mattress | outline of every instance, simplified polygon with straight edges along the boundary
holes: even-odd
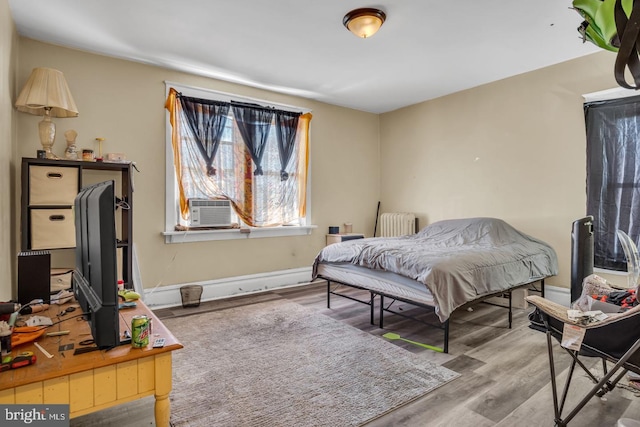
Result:
[[[333,264],[319,264],[317,274],[327,279],[360,287],[378,293],[380,293],[430,306],[434,306],[434,300],[430,291],[422,284],[416,281],[394,273],[381,270],[374,270],[346,263],[337,263]]]

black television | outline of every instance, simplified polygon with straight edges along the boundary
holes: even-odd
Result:
[[[120,345],[120,322],[118,309],[119,303],[117,281],[117,239],[115,221],[116,202],[115,198],[114,181],[105,181],[82,189],[77,195],[74,202],[76,238],[75,256],[76,260],[73,276],[73,292],[90,326],[95,344],[100,349],[111,348]]]

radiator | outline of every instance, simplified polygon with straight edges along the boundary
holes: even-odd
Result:
[[[380,217],[380,237],[391,237],[408,235],[416,233],[416,219],[414,213],[383,213]]]

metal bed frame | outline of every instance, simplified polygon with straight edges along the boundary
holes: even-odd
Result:
[[[443,323],[436,324],[419,319],[391,309],[391,307],[395,301],[399,301],[434,312],[436,311],[433,306],[380,291],[376,291],[360,286],[343,282],[320,275],[317,277],[327,281],[327,308],[331,308],[330,303],[331,295],[335,295],[361,303],[365,304],[370,306],[370,323],[374,326],[375,296],[380,296],[379,311],[379,328],[383,330],[384,322],[384,312],[391,313],[444,331],[444,344],[443,349],[444,353],[448,353],[449,341],[449,318]],[[536,280],[502,291],[487,295],[465,304],[456,309],[464,309],[481,302],[498,306],[504,308],[508,308],[508,317],[509,329],[511,329],[513,316],[512,311],[512,291],[523,287],[527,287],[537,282],[541,283],[540,293],[544,298],[544,278]],[[337,292],[337,288],[331,289],[332,283],[362,290],[368,291],[370,295],[370,300],[365,300],[360,299],[341,293]],[[506,307],[486,301],[488,298],[507,295],[508,301],[508,307]],[[393,299],[385,308],[385,297]]]

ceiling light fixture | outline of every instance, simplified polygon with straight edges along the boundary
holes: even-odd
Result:
[[[375,34],[386,20],[386,15],[382,10],[371,8],[362,8],[353,10],[346,14],[343,20],[344,26],[355,35],[362,38],[369,38]]]

